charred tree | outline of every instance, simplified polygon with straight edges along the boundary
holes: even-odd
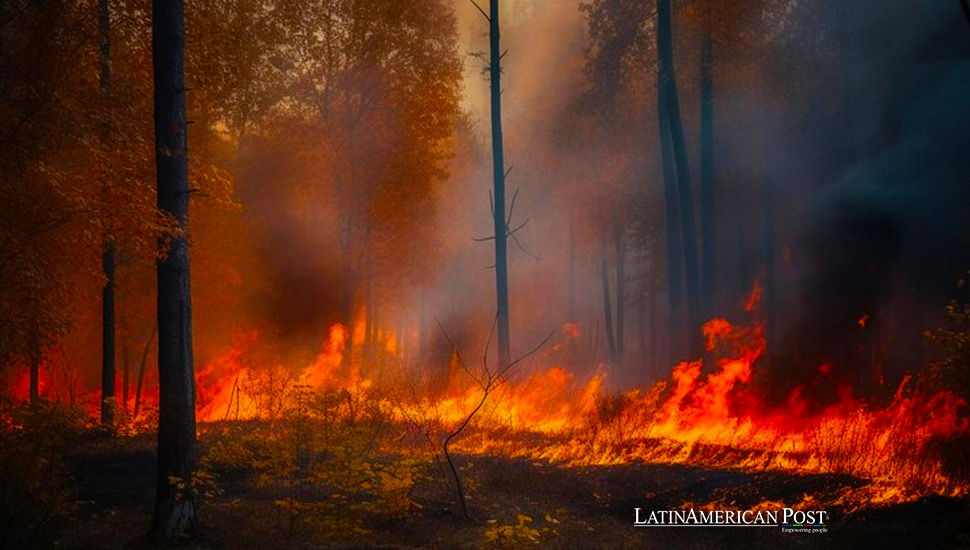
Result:
[[[673,158],[676,177],[683,250],[683,261],[686,286],[688,333],[688,340],[692,354],[700,350],[699,330],[700,322],[700,272],[698,264],[698,249],[694,215],[694,207],[690,187],[689,170],[683,126],[680,111],[673,57],[671,0],[658,0],[657,48],[659,65],[658,78],[661,139],[668,139]]]
[[[715,146],[713,120],[713,52],[711,0],[707,0],[704,6],[704,32],[701,59],[700,163],[701,226],[703,249],[702,275],[701,279],[703,316],[708,317],[714,313],[715,302],[717,245],[716,244],[716,189],[714,175],[714,150]]]
[[[490,0],[489,33],[489,61],[491,124],[491,135],[493,159],[493,218],[495,261],[495,274],[498,316],[497,321],[497,329],[499,365],[505,367],[511,361],[508,270],[507,257],[508,224],[506,217],[504,150],[501,111],[501,61],[503,54],[500,49],[500,22],[499,0]]]
[[[186,535],[194,526],[196,519],[196,499],[190,487],[197,463],[194,372],[193,361],[188,223],[189,196],[187,154],[185,65],[185,32],[183,0],[153,0],[152,37],[154,87],[154,118],[158,208],[176,221],[178,232],[168,238],[166,254],[157,263],[158,292],[157,297],[159,392],[158,461],[155,504],[151,533],[156,539],[169,540]]]
[[[670,323],[673,328],[669,331],[671,352],[677,349],[681,336],[683,297],[683,253],[681,245],[680,211],[678,202],[676,173],[673,166],[673,155],[668,122],[664,108],[664,101],[665,90],[658,79],[658,116],[660,131],[659,141],[661,150],[665,209],[665,240],[667,263],[668,303],[669,307]]]
[[[105,279],[102,296],[102,370],[101,425],[112,426],[113,419],[115,388],[115,246],[107,221],[107,205],[103,205],[106,211],[102,214],[105,221],[105,247],[102,257],[102,268]],[[111,92],[110,27],[110,11],[109,0],[98,0],[100,84],[100,90],[105,106],[109,103]],[[106,141],[110,125],[106,117],[102,122],[102,145]],[[107,188],[107,183],[103,183],[103,187]]]

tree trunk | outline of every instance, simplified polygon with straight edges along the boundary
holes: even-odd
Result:
[[[703,251],[702,280],[703,316],[708,317],[713,316],[716,300],[716,262],[717,258],[716,231],[716,190],[714,178],[714,147],[713,108],[713,78],[712,74],[713,52],[713,43],[711,33],[711,0],[706,0],[705,5],[705,31],[702,48],[701,71],[701,117],[700,140],[700,167],[701,217]]]
[[[155,504],[151,532],[154,537],[167,541],[185,535],[193,528],[196,518],[196,499],[190,487],[197,463],[195,403],[195,386],[193,366],[188,220],[189,195],[187,156],[185,66],[185,33],[183,0],[153,0],[153,29],[154,117],[158,206],[160,210],[172,216],[178,225],[179,233],[169,237],[167,254],[157,262],[158,278],[157,312],[158,324],[159,413],[158,428],[158,461]],[[177,483],[184,483],[184,489],[178,489]]]
[[[115,393],[115,349],[114,278],[115,269],[114,260],[114,246],[109,242],[106,246],[102,259],[102,266],[106,281],[103,288],[102,305],[102,374],[101,405],[100,412],[102,426],[111,426],[113,422],[113,416]]]
[[[122,400],[120,404],[120,408],[127,416],[127,409],[129,397],[130,377],[130,362],[129,343],[125,333],[123,334],[122,341],[122,356],[123,368],[122,391]]]
[[[625,268],[626,258],[626,245],[622,229],[617,228],[615,235],[616,259],[616,326],[615,330],[616,360],[618,364],[622,366],[624,360],[625,336],[625,308],[626,286]]]
[[[671,0],[658,0],[658,13],[657,42],[660,85],[663,89],[661,118],[667,118],[670,141],[676,168],[677,189],[683,245],[688,309],[688,340],[692,354],[700,351],[699,327],[700,323],[700,274],[698,266],[698,252],[693,201],[690,190],[689,171],[683,127],[680,112],[678,95],[673,61]]]
[[[658,72],[657,93],[659,132],[659,141],[661,153],[665,209],[665,241],[667,260],[668,302],[670,322],[669,339],[669,351],[673,353],[680,348],[680,344],[683,333],[682,317],[683,297],[683,252],[681,244],[681,235],[680,212],[678,201],[676,173],[668,119],[666,111],[666,88],[663,84],[664,75]]]
[[[139,367],[136,384],[135,401],[132,419],[137,418],[140,411],[141,400],[144,376],[148,357],[151,347],[156,335],[158,326],[156,320],[151,333],[145,344]]]
[[[500,367],[506,366],[511,362],[510,341],[509,290],[508,283],[507,246],[508,227],[506,217],[504,151],[501,112],[501,82],[500,19],[499,0],[490,0],[489,37],[490,48],[489,67],[490,82],[491,128],[494,190],[493,221],[495,252],[495,272],[497,303],[498,350]]]
[[[115,391],[115,309],[114,304],[115,282],[115,249],[107,218],[108,204],[102,204],[106,211],[101,216],[105,222],[105,247],[102,258],[102,266],[105,279],[102,300],[102,372],[101,425],[111,426],[113,422]],[[100,81],[100,89],[103,101],[106,107],[110,101],[111,85],[110,37],[110,19],[109,0],[98,0]],[[102,146],[106,140],[110,122],[105,118],[102,130]],[[104,182],[102,187],[107,188],[108,184]]]
[[[617,349],[614,331],[609,282],[609,274],[608,263],[604,246],[604,251],[601,263],[601,276],[603,296],[605,327],[606,337],[608,346],[609,358],[611,364],[615,364],[617,357]]]

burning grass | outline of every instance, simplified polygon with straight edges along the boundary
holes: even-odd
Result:
[[[963,401],[951,392],[919,392],[909,378],[903,381],[890,402],[880,407],[862,400],[832,378],[829,367],[821,367],[813,384],[794,388],[782,405],[772,405],[758,396],[752,383],[766,348],[762,326],[740,327],[718,318],[704,325],[706,359],[676,365],[669,379],[650,388],[613,396],[604,389],[605,372],[582,383],[561,367],[539,369],[497,386],[452,448],[459,453],[527,458],[571,467],[636,463],[676,464],[751,472],[787,472],[803,474],[849,474],[872,482],[864,490],[850,489],[837,498],[849,508],[910,501],[926,495],[963,496],[970,490],[970,477],[965,467],[968,430]],[[445,391],[418,391],[419,381],[388,354],[386,361],[367,376],[341,361],[346,332],[336,325],[315,361],[298,376],[240,366],[237,353],[220,359],[222,368],[206,367],[209,372],[222,371],[200,413],[206,420],[291,417],[295,409],[325,435],[342,421],[354,427],[367,419],[381,418],[382,432],[372,443],[383,452],[432,459],[440,455],[442,439],[469,416],[482,398],[482,387],[470,381],[485,374],[468,371],[467,383],[453,381]],[[819,386],[830,386],[838,399],[823,405],[806,396]]]

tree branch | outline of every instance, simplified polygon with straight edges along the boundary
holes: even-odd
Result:
[[[485,19],[486,21],[490,22],[491,20],[488,14],[480,7],[478,3],[475,2],[475,0],[469,0],[479,12]]]

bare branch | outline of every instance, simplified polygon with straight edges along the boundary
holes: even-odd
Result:
[[[533,355],[542,349],[555,334],[557,330],[553,330],[536,346],[532,350],[512,361],[501,371],[498,374],[494,379],[495,383],[493,387],[507,379],[510,370],[519,363]]]
[[[510,225],[513,215],[514,209],[519,192],[520,188],[516,188],[516,189],[511,200],[508,214],[506,222],[506,226]]]
[[[509,236],[520,250],[524,253],[536,260],[541,260],[541,258],[534,254],[523,246],[514,233],[510,233]]]
[[[489,22],[491,21],[489,15],[480,7],[478,3],[475,2],[475,0],[469,0],[479,12],[485,19],[485,20]]]
[[[451,347],[461,367],[479,386],[484,388],[485,384],[477,377],[473,374],[464,361],[457,346],[455,344],[436,315],[434,318],[436,323]]]
[[[524,222],[515,228],[513,229],[508,229],[507,231],[507,235],[510,236],[514,235],[517,232],[523,228],[528,224],[531,219],[532,218],[527,218]]]

